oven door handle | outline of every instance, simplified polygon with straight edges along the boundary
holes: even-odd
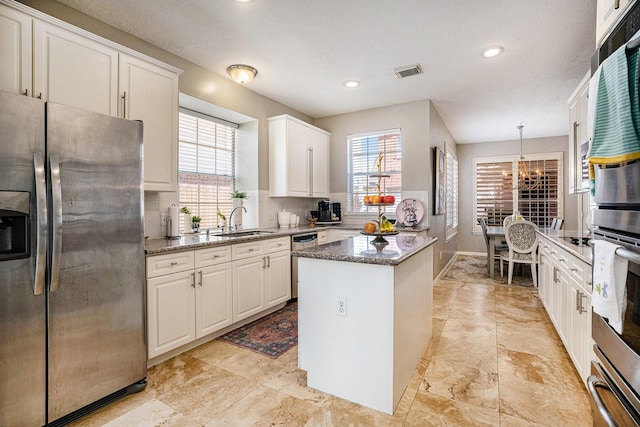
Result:
[[[627,260],[636,264],[640,264],[640,255],[638,255],[638,253],[632,251],[624,248],[617,248],[616,251],[616,255],[617,255]]]
[[[603,419],[609,427],[617,427],[617,424],[606,407],[606,406],[597,392],[596,388],[599,387],[612,392],[612,391],[608,384],[603,380],[594,375],[592,375],[587,378],[587,384],[589,392],[599,412]]]

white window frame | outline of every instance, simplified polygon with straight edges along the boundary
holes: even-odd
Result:
[[[378,131],[348,135],[347,152],[348,163],[347,180],[347,204],[345,211],[347,215],[362,216],[370,216],[377,212],[377,207],[362,207],[362,196],[375,194],[371,192],[364,193],[360,191],[354,191],[354,176],[363,176],[362,172],[353,173],[353,141],[356,139],[396,134],[398,138],[398,151],[394,158],[389,160],[389,154],[383,151],[383,166],[380,174],[392,175],[390,176],[399,175],[399,181],[396,189],[391,189],[392,178],[382,178],[380,183],[381,187],[381,191],[385,194],[395,196],[395,204],[392,206],[386,206],[381,209],[386,213],[395,218],[396,207],[401,200],[402,172],[402,133],[400,127]],[[377,174],[376,163],[378,152],[374,156],[372,155],[367,157],[368,168],[367,175]],[[377,181],[377,178],[369,178],[370,187]],[[355,206],[359,209],[357,211],[353,210]],[[394,166],[392,169],[390,165]]]
[[[459,176],[457,155],[453,151],[449,150],[447,144],[445,144],[446,172],[446,202],[445,219],[446,225],[445,240],[447,241],[452,239],[457,234],[458,230],[458,176]]]
[[[216,214],[217,209],[228,218],[232,208],[232,201],[230,195],[231,191],[236,190],[236,172],[235,168],[236,158],[237,131],[239,125],[206,114],[181,107],[179,117],[184,114],[192,117],[198,120],[206,120],[215,126],[215,131],[216,135],[213,139],[218,140],[217,132],[219,126],[225,126],[225,134],[232,130],[231,145],[231,149],[224,149],[225,152],[231,152],[230,168],[228,171],[209,173],[203,173],[199,170],[181,170],[180,153],[180,146],[185,143],[198,146],[198,140],[194,141],[184,141],[179,128],[178,143],[178,194],[180,207],[188,206],[192,215],[199,215],[202,217],[201,228],[215,228],[222,225],[221,220]],[[195,177],[203,175],[210,178],[213,177],[231,180],[231,185],[228,192],[225,185],[222,192],[216,191],[216,195],[213,201],[204,201],[200,199],[201,195],[198,189],[198,201],[185,200],[185,196],[180,186],[181,182],[180,178],[181,174],[189,174]],[[183,223],[183,216],[180,214],[180,228],[187,229]],[[215,152],[220,149],[217,146],[212,149]],[[199,160],[196,160],[196,169],[198,168]],[[209,213],[203,216],[205,210]],[[200,148],[196,148],[197,154]]]
[[[471,220],[473,225],[472,230],[473,234],[482,234],[482,230],[480,225],[477,220],[477,168],[478,164],[512,162],[512,177],[517,175],[518,162],[520,159],[520,154],[515,155],[501,156],[479,157],[473,158],[473,205],[471,214],[472,216]],[[548,153],[538,153],[525,155],[525,161],[532,161],[556,160],[558,167],[558,182],[557,195],[558,217],[564,217],[564,211],[563,204],[564,198],[563,194],[564,190],[564,180],[563,173],[564,169],[563,162],[563,152],[550,152]],[[518,201],[518,189],[512,189],[515,209],[517,209]]]

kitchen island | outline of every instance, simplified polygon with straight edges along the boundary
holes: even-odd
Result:
[[[429,237],[405,236],[388,236],[386,245],[373,245],[373,237],[359,236],[291,253],[299,258],[298,302],[299,306],[299,367],[307,372],[308,386],[389,414],[393,413],[432,336],[433,244],[437,239]]]

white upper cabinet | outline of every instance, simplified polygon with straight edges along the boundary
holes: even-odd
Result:
[[[27,95],[31,95],[32,86],[32,18],[25,14],[0,4],[0,90]]]
[[[589,186],[587,157],[589,146],[589,133],[587,127],[588,105],[588,93],[590,78],[590,73],[588,72],[578,86],[568,101],[569,105],[569,148],[568,152],[569,160],[569,193],[585,192],[589,190]]]
[[[21,4],[10,5],[0,4],[0,89],[22,94],[103,114],[143,121],[144,163],[144,189],[152,191],[177,191],[177,181],[178,77],[181,70],[166,64],[34,10]]]
[[[118,97],[118,51],[53,25],[35,20],[34,25],[34,95],[45,100],[72,106],[97,113],[116,116],[118,111],[117,101]]]
[[[145,190],[158,191],[177,191],[177,164],[178,84],[178,75],[168,70],[126,54],[120,54],[119,71],[120,116],[130,119],[143,121],[144,149],[144,170]]]
[[[316,198],[329,196],[329,155],[330,133],[288,115],[282,115],[269,118],[269,157],[270,197],[307,197]]]
[[[623,13],[630,4],[632,0],[597,0],[596,32],[596,45],[600,45],[603,39],[616,21],[619,16]]]

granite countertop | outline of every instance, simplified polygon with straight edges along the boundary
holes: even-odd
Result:
[[[579,246],[570,242],[567,238],[572,237],[579,237],[580,233],[575,230],[561,230],[555,231],[547,229],[539,229],[538,233],[561,247],[590,265],[592,264],[592,246]],[[584,232],[582,237],[587,237],[588,232]]]
[[[319,225],[312,227],[308,225],[303,225],[293,228],[265,228],[255,229],[266,233],[257,235],[237,237],[233,236],[225,236],[217,235],[212,231],[208,237],[204,232],[197,234],[184,234],[178,239],[172,240],[165,238],[145,240],[145,255],[152,255],[196,249],[200,249],[212,246],[268,239],[331,229],[362,230],[362,225],[348,225],[336,224],[331,226]],[[399,231],[416,232],[428,230],[430,227],[416,227],[412,228],[400,228]],[[238,230],[241,231],[253,231],[251,230]]]
[[[389,243],[379,251],[371,243],[375,237],[363,235],[300,250],[291,251],[291,255],[300,257],[358,263],[362,263],[394,266],[399,264],[411,256],[433,244],[438,239],[433,237],[407,236],[397,235],[384,237]]]

